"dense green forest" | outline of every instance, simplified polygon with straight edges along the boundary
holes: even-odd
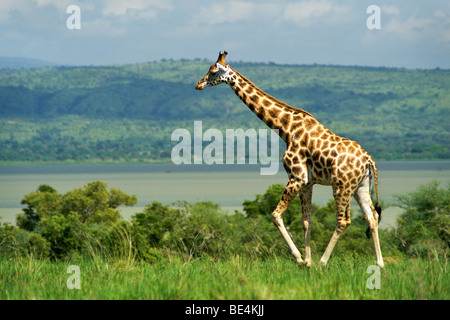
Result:
[[[158,62],[100,67],[50,67],[18,70],[0,69],[0,163],[47,162],[94,162],[102,161],[135,162],[170,161],[170,153],[176,142],[171,141],[171,133],[178,128],[185,128],[192,133],[194,120],[203,120],[203,128],[234,129],[267,128],[225,85],[200,92],[194,90],[195,84],[206,72],[212,61],[200,60],[163,60]],[[285,65],[237,62],[230,62],[231,66],[238,70],[263,90],[285,102],[308,111],[333,132],[357,141],[378,160],[425,160],[450,158],[450,70],[414,70],[387,68],[326,66],[322,65]]]

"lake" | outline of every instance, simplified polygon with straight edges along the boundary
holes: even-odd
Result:
[[[96,180],[106,182],[109,188],[113,187],[121,190],[128,194],[137,196],[138,202],[136,206],[131,208],[121,208],[123,217],[127,219],[153,201],[157,201],[168,204],[178,200],[185,200],[189,202],[210,201],[217,203],[226,211],[242,210],[243,200],[254,200],[256,194],[263,194],[270,185],[277,183],[286,184],[287,176],[282,167],[276,175],[266,176],[260,174],[260,165],[182,165],[178,166],[171,164],[125,164],[123,165],[43,165],[21,166],[0,166],[0,222],[14,223],[16,214],[21,212],[21,200],[25,194],[35,191],[40,184],[48,184],[62,194]],[[439,161],[437,162],[378,162],[379,192],[381,200],[386,204],[393,203],[396,195],[413,191],[419,186],[437,178],[445,188],[450,182],[450,161]],[[312,202],[322,205],[332,198],[331,187],[315,185]],[[396,216],[402,211],[397,206],[384,209],[381,227],[394,226]],[[357,209],[356,201],[351,204]]]

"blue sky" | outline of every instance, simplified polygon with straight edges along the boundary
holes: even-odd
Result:
[[[446,0],[335,0],[300,1],[282,0],[274,1],[238,0],[232,1],[198,0],[0,0],[0,56],[36,58],[61,64],[88,65],[104,65],[143,62],[163,59],[200,58],[215,59],[219,50],[228,50],[228,61],[248,61],[299,64],[324,64],[378,66],[416,68],[450,68],[450,1]],[[81,29],[69,30],[65,24],[70,15],[66,11],[70,5],[78,5],[81,11]],[[365,24],[370,15],[366,11],[369,5],[380,6],[381,29],[369,30]]]

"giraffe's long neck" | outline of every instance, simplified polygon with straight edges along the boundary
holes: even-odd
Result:
[[[291,127],[294,122],[298,123],[298,122],[303,120],[304,116],[309,114],[301,109],[294,108],[280,101],[266,93],[257,87],[249,80],[233,69],[230,68],[231,70],[228,84],[236,94],[255,114],[257,116],[272,129],[279,129],[278,133],[282,139],[286,142],[290,139],[291,131]]]

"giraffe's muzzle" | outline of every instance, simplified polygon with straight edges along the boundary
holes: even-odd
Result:
[[[203,90],[205,88],[205,84],[207,84],[203,81],[199,81],[196,86],[195,89],[198,90]]]

